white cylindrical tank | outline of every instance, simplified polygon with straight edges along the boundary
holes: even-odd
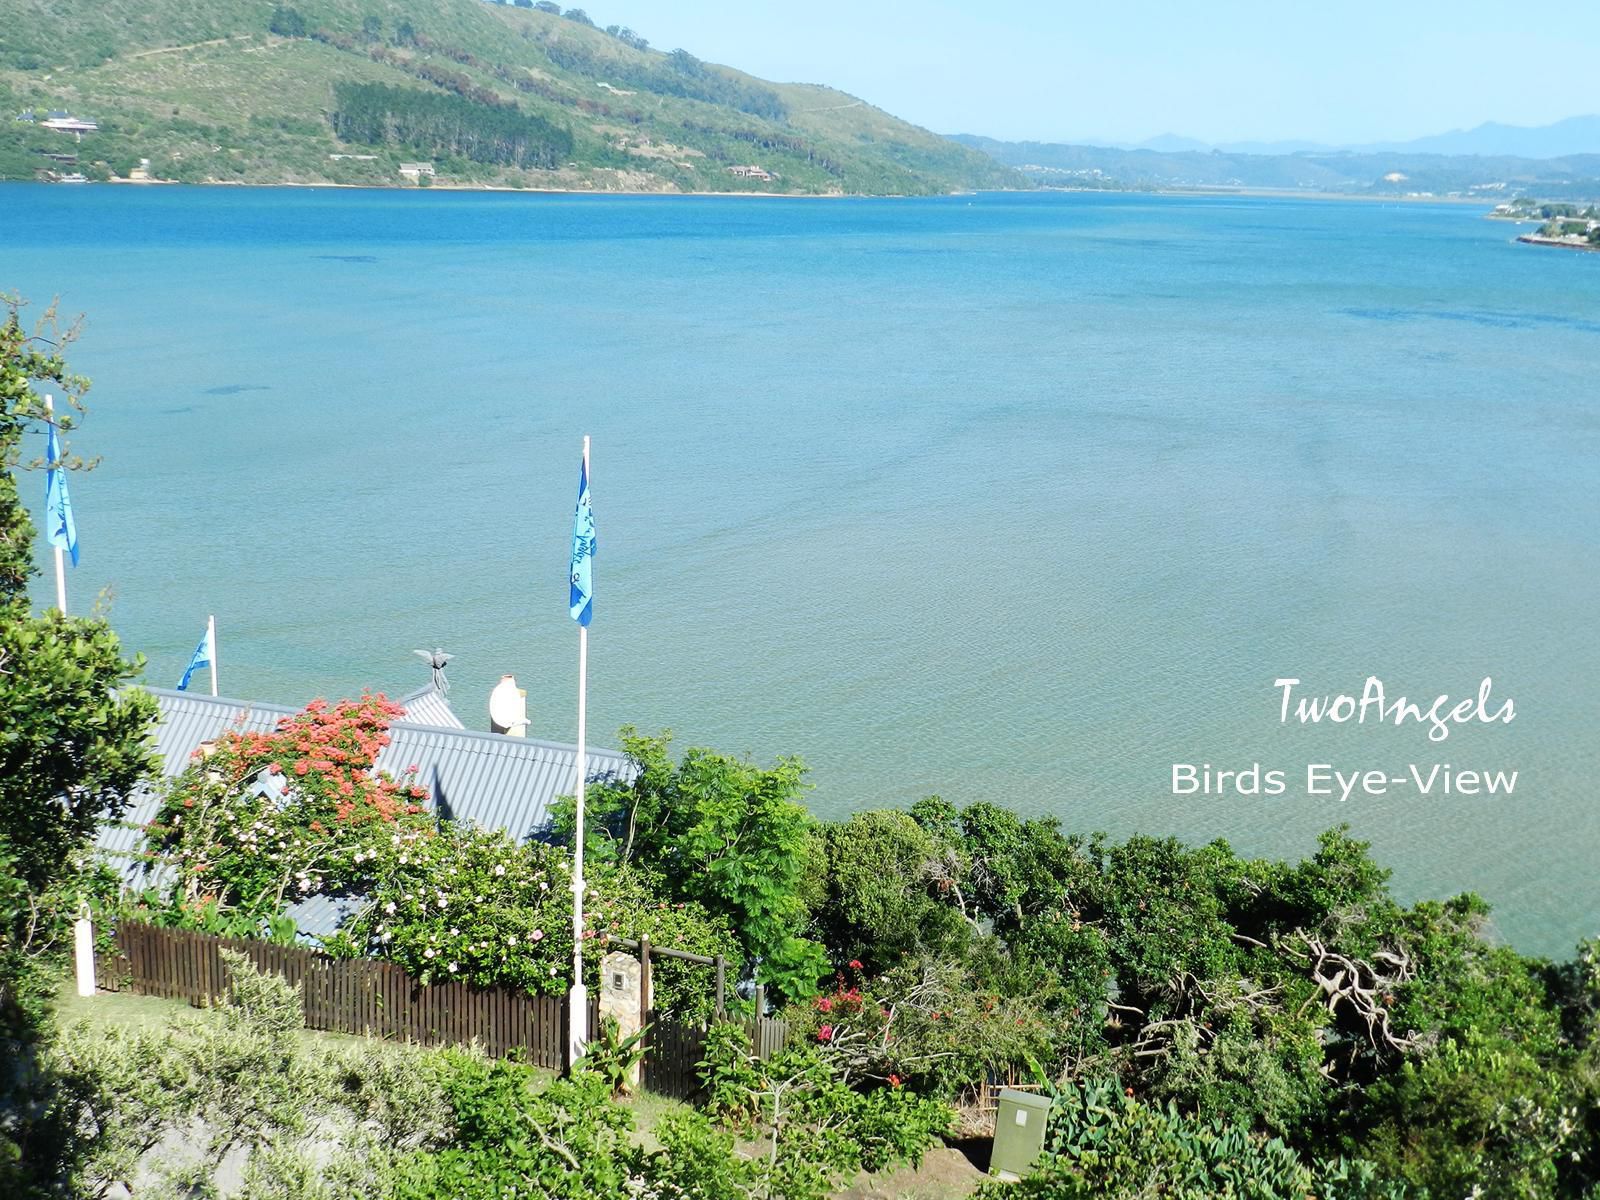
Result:
[[[526,691],[519,688],[513,675],[506,673],[492,691],[489,700],[490,728],[492,732],[515,737],[525,737],[529,723],[527,715]]]

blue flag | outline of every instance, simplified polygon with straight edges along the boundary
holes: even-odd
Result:
[[[187,690],[193,674],[198,669],[211,666],[214,659],[210,623],[196,648],[189,664],[177,686],[178,691]]]
[[[47,457],[50,465],[47,471],[46,503],[45,508],[48,540],[51,545],[68,550],[74,567],[79,563],[79,548],[64,467],[58,465],[62,456],[55,426],[52,422],[48,428]]]
[[[596,547],[595,528],[585,459],[580,468],[580,480],[574,521],[571,560],[569,608],[571,617],[584,627],[589,626],[592,616],[592,562]]]

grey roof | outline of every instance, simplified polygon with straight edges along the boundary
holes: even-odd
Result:
[[[461,729],[466,728],[451,707],[443,691],[431,682],[400,700],[406,711],[404,719],[409,723],[439,727]]]
[[[427,805],[442,818],[507,830],[520,840],[540,835],[549,828],[551,801],[574,790],[576,774],[576,746],[551,742],[414,722],[409,716],[390,725],[390,744],[380,752],[375,766],[397,778],[411,776],[428,791]],[[166,778],[180,774],[197,748],[229,729],[269,731],[297,708],[150,688],[162,715],[154,736]],[[101,853],[131,881],[138,872],[137,853],[144,826],[154,819],[159,808],[159,788],[140,788],[122,821],[103,825],[96,842]],[[585,757],[588,782],[632,779],[633,765],[616,750],[590,747]],[[310,932],[331,932],[310,927],[336,921],[338,905],[310,897],[301,929]]]

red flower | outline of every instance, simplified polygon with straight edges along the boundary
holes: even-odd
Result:
[[[888,1081],[892,1087],[897,1088],[901,1086],[902,1080],[897,1074],[892,1074],[888,1076]]]
[[[817,1039],[819,1043],[828,1043],[832,1038],[834,1027],[830,1024],[823,1024],[819,1029],[817,1033]]]
[[[849,967],[858,971],[862,969],[862,964],[859,960],[853,959],[848,963]]]
[[[824,997],[819,997],[816,1001],[816,1006],[819,1012],[827,1013],[831,1012],[833,1004],[831,999]]]

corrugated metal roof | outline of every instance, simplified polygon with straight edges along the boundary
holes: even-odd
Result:
[[[161,758],[163,776],[171,778],[187,767],[194,751],[206,742],[213,741],[229,728],[250,731],[271,731],[281,719],[299,710],[287,706],[244,702],[164,689],[150,688],[160,707],[161,719],[154,732],[155,747]],[[136,790],[122,820],[102,825],[96,840],[98,851],[130,881],[137,870],[143,827],[155,818],[159,809],[159,789],[145,786]]]
[[[400,702],[405,709],[405,720],[411,723],[447,728],[466,728],[453,710],[443,692],[431,683],[403,698]]]
[[[542,834],[549,826],[551,801],[573,791],[576,779],[576,746],[418,723],[409,716],[390,725],[390,744],[378,755],[377,768],[397,778],[410,776],[429,791],[428,806],[441,817],[506,830],[521,840]],[[166,777],[176,776],[188,765],[193,751],[230,729],[270,731],[296,708],[150,688],[162,715],[155,737]],[[158,789],[140,788],[123,821],[103,826],[96,842],[103,856],[133,881],[143,826],[155,818],[159,805]],[[586,755],[587,780],[591,782],[632,779],[632,764],[616,750],[590,747]]]

